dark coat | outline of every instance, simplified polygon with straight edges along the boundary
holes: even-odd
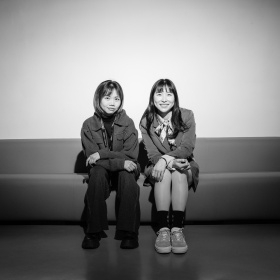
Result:
[[[105,146],[105,145],[102,133],[102,128],[99,116],[96,114],[84,121],[81,131],[81,139],[84,152],[87,159],[92,153],[98,152],[100,156],[100,160],[95,163],[102,166],[110,171],[119,171],[124,170],[124,164],[125,160],[130,160],[136,163],[138,158],[139,148],[138,133],[135,127],[133,120],[127,116],[125,110],[122,110],[115,121],[114,125],[112,141],[112,150]],[[138,173],[140,172],[140,168],[138,163]]]

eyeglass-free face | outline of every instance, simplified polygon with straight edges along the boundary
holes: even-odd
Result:
[[[121,100],[115,89],[114,89],[110,95],[104,95],[100,102],[100,106],[104,111],[106,113],[110,115],[114,114],[119,108],[121,104]]]

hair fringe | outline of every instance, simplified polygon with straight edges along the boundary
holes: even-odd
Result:
[[[156,112],[156,108],[155,107],[153,98],[155,93],[159,88],[168,87],[174,95],[175,99],[174,105],[172,109],[172,113],[171,122],[174,129],[173,135],[172,135],[168,137],[172,139],[176,138],[179,132],[184,132],[188,130],[189,128],[183,121],[179,105],[179,101],[177,92],[176,88],[174,84],[171,80],[167,79],[159,79],[153,86],[151,90],[149,99],[149,103],[143,115],[142,115],[140,123],[144,119],[146,119],[146,127],[148,135],[150,135],[150,131],[152,123],[153,123]]]
[[[100,105],[100,102],[102,98],[106,95],[110,95],[114,89],[116,90],[121,100],[121,103],[119,108],[116,114],[120,113],[122,110],[124,101],[124,97],[122,88],[118,82],[111,80],[107,80],[98,85],[93,98],[93,105],[95,112],[99,115],[103,115],[104,112],[103,111]]]

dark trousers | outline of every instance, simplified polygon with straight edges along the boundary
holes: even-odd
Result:
[[[85,206],[82,217],[82,221],[85,233],[88,234],[101,232],[108,229],[107,210],[106,199],[109,197],[112,187],[115,188],[117,193],[116,198],[116,231],[129,231],[137,233],[140,225],[140,208],[139,201],[140,189],[136,181],[135,174],[132,172],[123,171],[115,172],[110,172],[100,166],[95,166],[90,169],[88,188],[85,197]]]

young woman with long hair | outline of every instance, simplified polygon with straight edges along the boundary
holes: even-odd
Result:
[[[179,101],[177,91],[173,82],[168,79],[160,79],[153,85],[149,99],[149,103],[140,121],[140,128],[144,144],[147,151],[149,162],[144,171],[146,178],[145,183],[154,186],[154,193],[157,212],[157,217],[159,228],[158,235],[155,244],[155,248],[158,253],[185,253],[188,248],[183,231],[188,192],[191,188],[195,191],[198,184],[199,176],[199,167],[194,158],[193,153],[195,147],[196,137],[196,126],[193,111],[179,107]],[[169,213],[170,205],[172,209],[170,218]]]

